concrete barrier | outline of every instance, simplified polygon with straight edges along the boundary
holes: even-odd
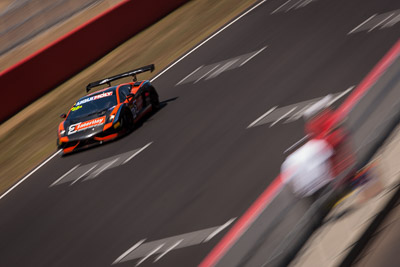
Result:
[[[1,94],[0,101],[1,107],[0,122],[3,122],[32,102],[87,66],[103,56],[120,44],[154,23],[189,0],[154,0],[150,1],[138,0],[128,0],[122,2],[72,31],[13,66],[0,73]]]

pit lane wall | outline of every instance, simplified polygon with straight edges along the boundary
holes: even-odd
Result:
[[[120,44],[154,23],[189,0],[126,0],[94,18],[13,66],[0,73],[1,94],[0,101],[1,110],[0,117],[1,123],[70,77],[106,54]]]

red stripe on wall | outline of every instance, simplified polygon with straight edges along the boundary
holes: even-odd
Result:
[[[279,175],[266,189],[234,225],[231,229],[213,249],[201,263],[199,266],[202,267],[208,267],[215,266],[217,263],[225,254],[246,231],[279,192],[283,186],[283,182],[282,175]]]

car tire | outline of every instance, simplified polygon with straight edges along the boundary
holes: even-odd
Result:
[[[132,113],[128,110],[127,109],[122,118],[121,121],[122,128],[123,127],[129,132],[133,130],[135,125],[134,122]]]

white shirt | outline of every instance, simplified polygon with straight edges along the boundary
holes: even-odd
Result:
[[[298,149],[286,158],[281,167],[281,170],[284,175],[284,182],[289,184],[296,195],[303,197],[311,195],[330,181],[332,180],[331,165],[329,159],[334,153],[332,148],[325,140],[319,139],[312,139]]]

